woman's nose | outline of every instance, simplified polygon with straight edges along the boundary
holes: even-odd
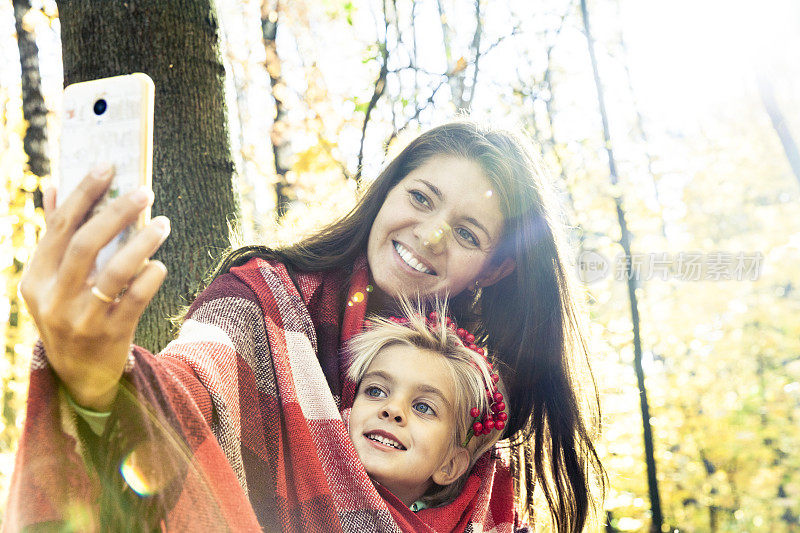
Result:
[[[451,229],[448,223],[442,219],[434,223],[424,227],[421,232],[420,238],[422,246],[427,250],[437,255],[443,252],[446,246],[449,233]]]

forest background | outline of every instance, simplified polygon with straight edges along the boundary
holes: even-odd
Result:
[[[591,322],[591,351],[603,407],[603,433],[597,444],[611,481],[604,507],[607,531],[800,531],[800,266],[800,160],[791,133],[800,127],[800,5],[793,1],[637,0],[316,0],[217,0],[220,58],[223,63],[236,209],[232,242],[289,242],[349,210],[363,183],[375,177],[387,160],[420,131],[462,114],[525,130],[534,141],[558,187],[571,231],[576,276],[582,281]],[[63,82],[61,23],[55,1],[0,2],[0,168],[5,179],[0,199],[0,254],[3,290],[0,307],[5,353],[0,363],[3,396],[0,420],[0,499],[4,500],[24,415],[28,365],[36,331],[17,296],[17,282],[44,224],[37,194],[53,179],[48,168],[58,169],[58,136]],[[23,113],[22,37],[34,43],[41,92],[40,121]],[[211,264],[227,244],[201,247]],[[195,279],[182,297],[187,304],[200,282]]]

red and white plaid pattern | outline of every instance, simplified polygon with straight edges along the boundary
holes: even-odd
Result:
[[[192,305],[178,338],[156,357],[137,347],[133,352],[135,363],[124,378],[136,399],[131,409],[114,408],[119,427],[143,437],[131,441],[164,443],[158,465],[181,476],[151,499],[163,507],[162,526],[169,530],[214,530],[312,532],[479,531],[513,532],[516,523],[511,482],[505,462],[489,454],[478,461],[461,495],[448,505],[413,513],[385,489],[372,484],[355,452],[340,411],[351,407],[356,385],[348,380],[339,347],[362,327],[367,300],[346,307],[340,319],[341,290],[350,282],[348,296],[367,289],[366,261],[360,259],[353,272],[296,273],[291,277],[282,263],[254,259],[215,280]],[[57,384],[39,344],[32,369],[27,417],[15,468],[4,529],[14,531],[38,523],[74,520],[76,507],[96,517],[97,478],[83,467],[79,439],[59,401]],[[87,529],[103,529],[89,520]]]

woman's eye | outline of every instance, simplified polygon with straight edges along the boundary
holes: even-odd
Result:
[[[473,233],[462,227],[460,227],[455,230],[459,237],[467,242],[471,245],[476,247],[479,246],[479,242]]]
[[[374,386],[369,386],[364,389],[364,393],[369,397],[378,398],[386,395],[385,394],[384,391],[378,387]]]
[[[423,414],[432,415],[436,415],[436,413],[431,406],[424,402],[418,402],[412,406],[414,409]]]
[[[422,193],[416,190],[410,190],[409,193],[415,203],[428,207],[430,206],[430,202],[428,198]]]

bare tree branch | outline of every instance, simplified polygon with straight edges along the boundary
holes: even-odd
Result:
[[[769,116],[774,129],[780,140],[789,164],[796,178],[800,181],[800,153],[791,133],[781,110],[775,97],[773,87],[769,79],[763,74],[757,75],[757,81],[759,93],[766,112]]]
[[[363,161],[363,153],[367,127],[372,112],[385,90],[388,71],[388,31],[389,23],[386,2],[388,0],[384,0],[383,4],[384,22],[384,27],[383,42],[379,44],[381,60],[381,65],[379,73],[375,83],[372,96],[366,110],[362,127],[360,143],[357,161],[357,169],[354,178],[357,184],[360,185]]]
[[[470,112],[476,90],[479,67],[479,62],[481,55],[480,46],[482,30],[481,15],[481,0],[475,0],[475,13],[476,25],[471,46],[474,54],[472,84],[470,90],[470,94],[469,99],[466,103],[465,108]]]

